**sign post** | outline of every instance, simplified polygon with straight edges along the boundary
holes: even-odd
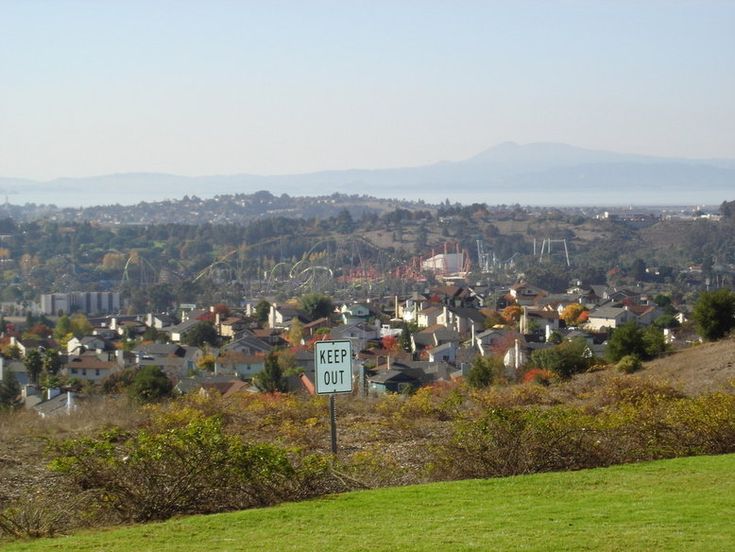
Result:
[[[330,341],[317,341],[314,346],[316,391],[320,395],[330,395],[329,403],[330,411],[331,437],[331,450],[334,455],[337,451],[337,437],[335,397],[336,393],[352,393],[352,357],[351,342],[347,340],[332,340]]]

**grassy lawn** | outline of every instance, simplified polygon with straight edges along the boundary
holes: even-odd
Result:
[[[134,551],[333,550],[337,551],[414,550],[624,550],[631,552],[646,550],[735,550],[735,455],[681,459],[574,472],[552,473],[492,480],[475,480],[358,492],[318,500],[226,514],[183,518],[167,522],[8,545],[6,551]]]

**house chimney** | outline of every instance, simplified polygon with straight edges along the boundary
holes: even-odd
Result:
[[[386,360],[387,365],[387,369],[390,370],[391,368],[391,361],[390,354],[388,354]]]
[[[443,307],[443,312],[444,326],[447,328],[449,328],[448,312],[447,306],[445,304]]]
[[[396,294],[394,297],[394,304],[395,318],[400,318],[399,311],[399,306],[398,297]]]
[[[472,345],[474,348],[476,334],[475,331],[475,323],[473,320],[471,323],[471,339]]]

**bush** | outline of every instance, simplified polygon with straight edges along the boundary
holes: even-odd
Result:
[[[467,382],[471,387],[478,388],[488,387],[502,378],[504,367],[503,361],[499,357],[491,356],[485,357],[477,356],[474,360],[467,376]]]
[[[152,402],[170,396],[173,388],[172,383],[160,367],[154,366],[146,366],[139,369],[133,377],[132,382],[128,388],[128,393],[132,399],[142,402]]]
[[[523,377],[523,383],[534,383],[546,386],[550,385],[553,380],[555,376],[554,373],[548,370],[544,370],[539,368],[532,368],[525,373]]]
[[[51,537],[68,532],[72,528],[81,525],[83,521],[80,515],[85,512],[85,494],[78,495],[72,499],[61,501],[54,495],[46,495],[39,493],[34,493],[34,495],[25,497],[15,502],[0,512],[0,536],[6,536],[19,539],[24,538],[30,538]]]
[[[575,339],[571,341],[565,341],[560,344],[548,349],[543,349],[533,352],[531,359],[534,367],[552,372],[562,379],[566,379],[570,377],[574,374],[586,371],[592,364],[593,358],[589,349],[587,343],[584,339]]]
[[[451,437],[445,443],[434,448],[432,476],[441,479],[504,476],[545,471],[609,466],[615,464],[698,454],[715,454],[735,452],[735,395],[717,393],[694,398],[680,398],[668,391],[661,392],[653,385],[637,388],[632,384],[622,386],[628,391],[620,396],[621,400],[596,413],[590,413],[581,408],[565,406],[545,407],[494,407],[475,417],[459,420],[454,423]]]
[[[67,477],[77,489],[93,493],[100,508],[112,512],[122,521],[143,521],[160,520],[181,514],[207,513],[269,505],[288,499],[299,499],[345,488],[334,483],[325,460],[307,456],[292,459],[284,448],[268,444],[247,443],[236,436],[225,434],[219,418],[196,416],[188,424],[171,426],[171,418],[165,425],[129,434],[118,430],[107,431],[94,438],[71,439],[55,446],[56,457],[51,464],[52,470]]]
[[[621,372],[628,374],[635,372],[641,369],[642,365],[641,360],[637,356],[633,355],[626,355],[620,359],[616,365],[616,369]]]

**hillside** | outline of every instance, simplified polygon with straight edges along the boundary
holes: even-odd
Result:
[[[259,175],[247,174],[192,176],[156,173],[129,173],[84,177],[66,177],[43,182],[0,177],[0,192],[13,196],[14,203],[56,204],[71,207],[116,203],[127,205],[134,203],[136,198],[158,201],[187,194],[208,197],[225,194],[253,193],[258,190],[268,190],[274,193],[317,195],[366,192],[379,197],[398,197],[437,203],[448,197],[453,201],[543,205],[625,205],[632,196],[637,204],[660,205],[703,203],[718,204],[730,194],[735,167],[730,159],[693,159],[656,157],[592,150],[556,143],[517,144],[507,141],[467,159],[441,162],[421,166],[377,169],[327,170],[312,173],[281,175]]]
[[[5,549],[9,552],[62,550],[119,552],[153,550],[181,551],[300,550],[431,550],[732,550],[735,545],[735,534],[732,530],[732,513],[735,506],[735,455],[679,459],[566,473],[551,473],[491,480],[476,480],[356,492],[272,508],[218,515],[187,517],[164,523],[82,534],[71,537],[11,544]]]

